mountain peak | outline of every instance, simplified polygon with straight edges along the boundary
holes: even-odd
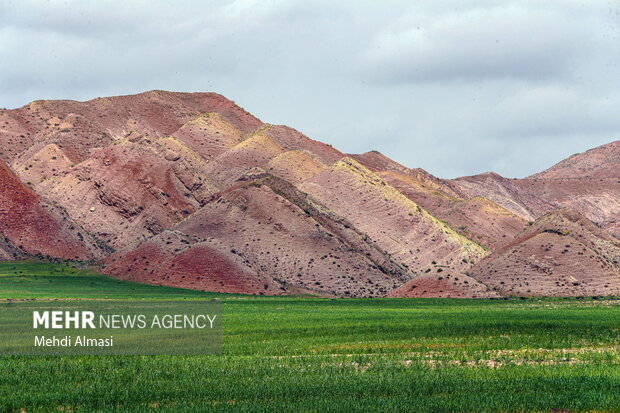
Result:
[[[548,169],[539,173],[530,176],[530,178],[535,179],[598,178],[620,178],[620,140],[618,140],[571,156]]]

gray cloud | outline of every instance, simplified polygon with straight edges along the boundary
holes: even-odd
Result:
[[[596,42],[596,32],[586,26],[593,21],[587,18],[588,10],[585,4],[573,4],[569,2],[554,5],[519,1],[489,2],[477,4],[461,2],[460,6],[437,9],[437,2],[422,1],[374,37],[365,55],[369,75],[387,83],[420,82],[455,80],[474,81],[498,78],[523,79],[531,81],[551,79],[566,74],[586,56]]]
[[[494,170],[508,176],[523,176],[539,171],[573,153],[620,138],[620,120],[616,113],[620,103],[620,36],[618,7],[607,1],[548,1],[438,0],[374,2],[370,1],[235,0],[221,1],[25,1],[0,2],[0,107],[18,107],[34,99],[53,98],[87,99],[99,96],[134,93],[152,89],[221,92],[267,122],[286,124],[348,152],[360,152],[376,149],[411,167],[422,167],[439,176],[450,177]]]

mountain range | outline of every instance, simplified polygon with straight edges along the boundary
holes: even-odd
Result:
[[[440,179],[421,169],[410,169],[375,151],[349,155],[285,126],[266,124],[223,96],[213,93],[182,93],[152,91],[135,95],[101,98],[83,102],[65,100],[36,101],[17,109],[0,110],[0,260],[45,259],[78,261],[114,277],[139,282],[229,293],[262,294],[308,294],[338,297],[466,297],[620,295],[620,140],[574,155],[546,170],[523,179],[509,179],[492,172],[454,179]]]

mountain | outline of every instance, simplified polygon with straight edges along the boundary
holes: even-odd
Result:
[[[523,189],[534,195],[545,199],[555,207],[571,208],[578,211],[616,236],[620,236],[620,178],[560,178],[556,179],[522,179],[517,184]]]
[[[493,201],[522,218],[531,221],[558,208],[572,208],[603,227],[616,236],[620,238],[620,140],[572,156],[544,171],[523,179],[508,179],[491,172],[469,177],[458,178],[450,181],[465,197],[480,196]]]
[[[213,93],[181,93],[153,91],[135,95],[99,98],[88,101],[36,101],[17,109],[0,111],[0,259],[8,260],[34,257],[86,262],[106,274],[139,282],[232,293],[259,294],[312,294],[337,297],[401,296],[406,297],[446,296],[467,298],[518,295],[616,294],[616,239],[610,233],[620,235],[620,187],[617,142],[572,157],[539,174],[523,179],[508,179],[492,173],[447,180],[400,164],[375,151],[347,155],[327,144],[318,142],[287,126],[266,124],[223,96]],[[534,261],[548,272],[533,269]]]
[[[450,182],[458,188],[465,197],[470,197],[477,196],[486,198],[496,203],[516,215],[526,220],[533,220],[537,217],[554,209],[554,205],[545,199],[538,196],[534,193],[523,188],[519,185],[518,180],[513,180],[505,178],[493,172],[489,172],[478,175],[458,178]]]
[[[595,295],[620,295],[620,241],[574,210],[563,208],[554,211],[541,217],[512,242],[495,251],[471,268],[468,272],[471,276],[502,294],[515,295],[541,295],[564,296]]]
[[[591,178],[620,178],[620,141],[615,141],[581,153],[573,155],[544,171],[531,176],[532,179],[536,179]]]

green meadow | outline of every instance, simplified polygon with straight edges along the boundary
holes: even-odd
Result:
[[[199,356],[0,356],[0,412],[146,412],[259,411],[358,412],[379,411],[428,412],[495,412],[620,411],[620,301],[611,298],[474,300],[440,299],[329,299],[302,297],[259,297],[208,293],[124,282],[60,264],[0,262],[0,300],[41,300],[65,298],[91,300],[205,300],[220,299],[223,324],[222,355]]]

